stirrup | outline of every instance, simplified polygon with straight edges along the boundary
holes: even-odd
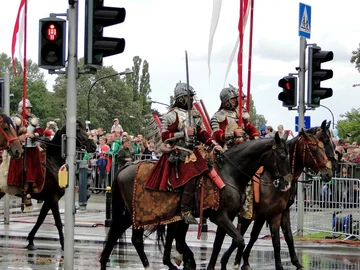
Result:
[[[31,194],[27,194],[25,199],[24,210],[27,211],[31,211],[33,208],[33,206],[31,198]]]
[[[181,215],[186,224],[198,224],[197,220],[194,217],[191,213],[190,211],[183,212],[182,210]]]

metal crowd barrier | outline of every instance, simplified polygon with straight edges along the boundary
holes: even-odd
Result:
[[[360,180],[356,178],[333,178],[329,183],[325,183],[318,179],[315,179],[304,187],[305,191],[304,212],[304,232],[327,232],[332,235],[344,235],[348,237],[355,237],[360,239],[359,227],[360,215]],[[296,202],[291,208],[291,217],[293,226],[297,224]]]

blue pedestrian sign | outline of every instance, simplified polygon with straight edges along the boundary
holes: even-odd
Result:
[[[309,129],[311,126],[311,120],[310,116],[304,116],[304,127],[305,129]],[[295,131],[298,132],[299,132],[299,116],[295,116]]]
[[[310,38],[311,30],[311,6],[303,4],[304,3],[299,3],[299,36],[301,37]]]

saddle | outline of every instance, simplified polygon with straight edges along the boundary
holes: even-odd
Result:
[[[23,174],[26,172],[26,179],[27,177],[26,183],[32,183],[32,188],[31,192],[35,194],[40,193],[43,188],[45,183],[46,169],[46,151],[40,148],[41,147],[37,147],[31,150],[31,155],[27,156],[26,163],[30,162],[26,166],[26,171],[25,171],[23,167],[23,157],[16,159],[10,159],[10,161],[7,178],[7,185],[19,188],[20,191],[24,185],[23,180],[24,179]],[[16,194],[22,194],[20,192]]]
[[[162,224],[166,224],[181,220],[180,207],[181,194],[178,190],[166,191],[147,189],[145,186],[148,174],[154,165],[154,163],[144,161],[139,163],[138,163],[136,172],[134,178],[133,205],[132,221],[134,228],[141,228],[147,226]],[[204,177],[198,182],[204,186],[205,193],[203,205],[203,209],[211,208],[216,210],[219,206],[220,199],[219,190],[210,178]],[[197,198],[195,201],[200,202],[200,184],[196,193]]]

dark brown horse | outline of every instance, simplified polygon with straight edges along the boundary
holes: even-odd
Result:
[[[19,140],[13,123],[10,117],[5,114],[1,114],[0,117],[0,150],[6,150],[12,158],[20,158],[20,157],[23,152],[22,146]]]
[[[206,215],[226,233],[231,236],[238,247],[244,247],[244,242],[243,238],[232,222],[239,211],[245,199],[245,190],[248,180],[256,171],[260,166],[264,166],[268,170],[274,179],[281,178],[285,176],[289,176],[290,168],[288,152],[288,148],[285,142],[276,133],[275,138],[266,139],[247,142],[236,146],[225,153],[223,157],[225,161],[218,172],[227,185],[220,192],[220,204],[217,211],[211,210],[206,210]],[[122,234],[132,225],[134,176],[138,165],[134,164],[126,167],[118,173],[112,187],[112,224],[107,236],[107,240],[100,259],[101,269],[106,269],[107,262],[115,244]],[[145,269],[150,269],[148,260],[144,250],[143,235],[144,229],[137,229],[133,227],[132,242],[136,249]],[[192,260],[184,262],[184,269],[196,269],[196,264],[192,256]],[[182,235],[185,241],[187,226],[186,226]]]
[[[46,145],[46,174],[44,187],[40,192],[31,194],[33,199],[44,201],[36,223],[26,239],[29,241],[27,247],[30,251],[36,249],[34,242],[35,235],[45,219],[50,209],[51,209],[59,235],[60,243],[63,250],[64,248],[64,237],[62,227],[63,227],[59,210],[59,201],[65,192],[65,188],[60,188],[58,184],[58,172],[61,166],[65,164],[65,159],[62,158],[61,151],[62,134],[66,134],[66,126],[64,126],[59,130],[58,130],[51,141],[43,141],[39,139],[42,143]],[[90,139],[83,124],[77,121],[76,144],[77,148],[85,148],[90,153],[96,151],[96,145],[94,141]],[[4,193],[0,193],[0,199],[6,194]]]
[[[251,269],[248,261],[251,249],[256,241],[263,226],[266,220],[270,228],[274,250],[276,269],[283,269],[280,254],[280,242],[279,227],[281,226],[286,241],[288,245],[291,261],[297,269],[304,269],[300,263],[296,255],[291,229],[289,207],[293,204],[297,189],[297,180],[305,167],[316,173],[320,172],[322,180],[326,182],[330,181],[332,177],[332,170],[325,153],[326,152],[333,157],[334,148],[331,140],[328,140],[328,127],[325,120],[320,128],[314,128],[310,130],[313,135],[302,132],[296,137],[288,142],[290,154],[290,159],[292,162],[292,173],[294,176],[294,181],[290,190],[286,192],[280,191],[271,184],[272,182],[271,176],[266,171],[261,177],[261,189],[260,202],[254,204],[254,214],[252,220],[241,218],[241,234],[244,235],[247,229],[254,219],[254,223],[250,240],[246,247],[245,251],[238,249],[233,269],[238,269],[243,256],[244,263],[241,269],[246,270]],[[223,255],[221,262],[221,269],[226,269],[226,265],[232,252],[236,247],[233,242],[229,249]],[[214,250],[207,269],[214,269],[217,256]]]

